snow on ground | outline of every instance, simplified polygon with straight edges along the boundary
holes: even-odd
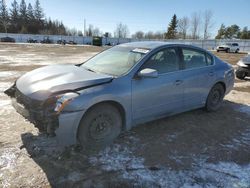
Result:
[[[250,116],[250,104],[247,104],[243,105],[237,108],[237,110]]]
[[[10,87],[13,83],[9,82],[0,82],[0,92],[3,92]]]
[[[109,172],[113,171],[120,172],[120,176],[124,179],[134,182],[134,186],[153,187],[221,187],[241,187],[245,188],[250,187],[250,165],[239,165],[233,162],[220,162],[216,164],[206,162],[207,156],[200,157],[202,158],[197,157],[196,162],[192,164],[192,168],[187,170],[174,170],[170,168],[158,166],[154,167],[149,167],[144,165],[144,158],[135,156],[132,148],[122,145],[116,144],[112,146],[107,148],[96,156],[89,159],[90,163],[95,166],[100,166],[105,171]],[[173,156],[172,158],[178,160],[179,157],[177,153],[177,156]],[[242,136],[249,136],[250,134]],[[136,142],[133,144],[136,145]]]
[[[1,71],[0,74],[0,78],[14,76],[19,75],[19,73],[14,71]]]
[[[2,188],[9,187],[10,187],[9,178],[5,176],[4,175],[4,171],[10,171],[10,172],[14,169],[16,165],[16,161],[18,157],[17,156],[12,150],[13,149],[6,149],[8,150],[0,151],[0,167],[1,171],[0,172],[0,186],[4,187]]]

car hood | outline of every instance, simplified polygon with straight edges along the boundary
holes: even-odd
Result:
[[[220,45],[217,47],[229,47],[229,45],[223,44],[224,45]]]
[[[38,98],[33,94],[44,93],[51,93],[49,94],[57,93],[61,91],[73,90],[81,88],[89,87],[101,84],[110,82],[113,78],[112,76],[93,72],[87,70],[82,67],[77,66],[73,65],[51,65],[53,66],[48,66],[36,69],[21,76],[16,82],[16,86],[18,90],[27,96],[32,96]]]

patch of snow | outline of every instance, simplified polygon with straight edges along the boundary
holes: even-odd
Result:
[[[0,166],[1,170],[6,169],[13,169],[15,166],[17,157],[14,152],[8,149],[8,150],[3,151],[2,155],[1,153],[0,156]]]
[[[10,86],[14,83],[8,82],[0,82],[0,92],[3,92],[10,87],[12,87]]]
[[[246,187],[246,188],[250,186],[250,165],[241,166],[235,163],[231,162],[221,162],[217,164],[207,163],[207,156],[200,159],[196,156],[193,156],[195,162],[190,169],[184,170],[174,170],[170,168],[161,166],[156,168],[155,170],[149,167],[144,164],[145,159],[141,157],[137,157],[132,153],[134,153],[131,148],[117,144],[115,144],[107,148],[96,156],[89,158],[89,162],[94,166],[101,167],[102,170],[107,171],[116,171],[120,177],[131,182],[134,186],[147,187],[195,187],[199,188],[204,187]],[[182,157],[177,155],[171,157],[175,160],[176,159],[181,160]]]
[[[250,104],[247,104],[243,105],[239,106],[241,107],[236,108],[237,111],[244,113],[250,116]]]
[[[19,75],[19,73],[14,71],[4,71],[0,72],[0,78],[5,77],[7,77]]]
[[[0,100],[0,108],[2,108],[11,104],[11,101],[9,100]]]

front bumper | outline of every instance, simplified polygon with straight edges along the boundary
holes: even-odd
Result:
[[[26,119],[32,123],[38,128],[40,132],[44,132],[48,134],[51,134],[55,136],[57,141],[60,146],[68,146],[77,144],[77,134],[78,126],[85,111],[84,110],[80,111],[64,113],[57,115],[54,113],[49,113],[40,105],[38,105],[37,101],[32,101],[32,100],[24,96],[17,90],[15,93],[15,98],[12,98],[12,105],[18,113],[22,115]],[[37,102],[36,106],[32,105],[35,102]]]
[[[76,111],[78,112],[62,113],[60,114],[58,118],[59,120],[59,127],[55,130],[56,138],[58,142],[61,146],[68,146],[77,144],[77,135],[78,127],[83,116],[85,112],[86,111]]]

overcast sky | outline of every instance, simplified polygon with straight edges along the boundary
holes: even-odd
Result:
[[[100,28],[104,32],[109,32],[113,33],[117,23],[121,22],[127,25],[131,34],[139,30],[146,32],[150,30],[153,31],[162,31],[166,30],[172,16],[176,14],[178,19],[184,16],[190,17],[193,12],[203,12],[210,9],[213,13],[213,22],[214,24],[212,32],[213,37],[216,34],[219,27],[223,22],[226,26],[236,24],[242,27],[247,26],[250,30],[250,0],[154,0],[95,0],[40,0],[42,6],[47,17],[54,19],[62,20],[66,26],[80,30],[83,30],[84,26],[84,19],[86,19],[87,25],[90,24]],[[26,4],[30,2],[34,4],[35,0],[26,0]],[[12,0],[6,0],[9,7]]]

